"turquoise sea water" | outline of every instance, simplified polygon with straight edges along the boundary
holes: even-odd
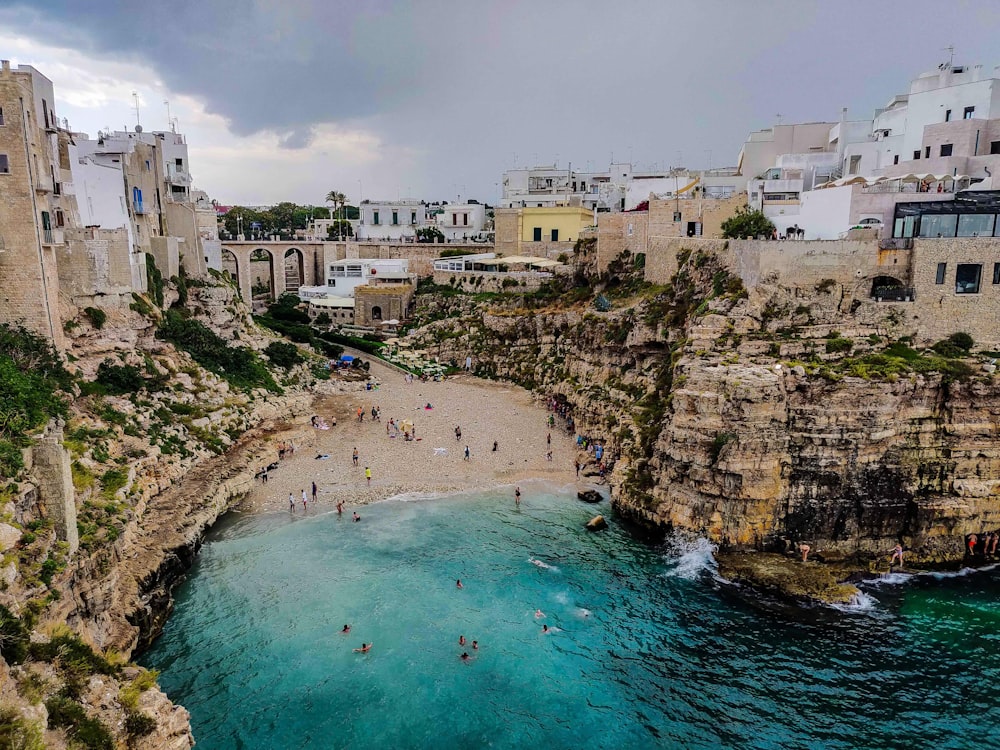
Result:
[[[176,611],[143,663],[161,670],[160,683],[171,697],[190,709],[198,747],[211,748],[725,748],[980,748],[1000,745],[1000,577],[993,573],[938,578],[927,576],[870,588],[868,605],[856,611],[790,610],[760,605],[721,586],[711,572],[707,544],[650,546],[635,539],[611,517],[611,529],[592,535],[581,528],[596,509],[567,494],[537,486],[525,487],[521,509],[514,508],[509,487],[486,494],[386,502],[361,509],[361,523],[330,513],[229,517],[215,529],[178,596]],[[479,651],[457,645],[459,636],[479,640]],[[363,641],[375,643],[369,654],[352,653]],[[596,510],[611,515],[604,502]]]

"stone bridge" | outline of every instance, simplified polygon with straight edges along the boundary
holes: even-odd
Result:
[[[234,273],[242,298],[250,305],[253,298],[252,289],[255,276],[263,276],[269,281],[272,298],[276,299],[287,291],[296,292],[299,286],[313,286],[325,284],[324,261],[324,242],[316,241],[232,241],[228,240],[221,243],[223,269]],[[259,259],[264,255],[264,260],[252,260],[252,255]],[[266,270],[255,268],[266,264]]]

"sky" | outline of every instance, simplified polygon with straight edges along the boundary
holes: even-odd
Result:
[[[868,118],[917,75],[949,60],[953,44],[955,64],[983,64],[987,72],[1000,63],[1000,3],[995,0],[592,0],[183,0],[135,2],[120,0],[0,0],[0,58],[34,66],[55,83],[57,112],[76,131],[133,128],[137,117],[146,130],[169,130],[168,112],[188,141],[195,184],[223,204],[268,205],[283,200],[319,204],[330,189],[346,193],[350,201],[412,199],[497,202],[504,170],[546,164],[598,172],[612,160],[632,162],[635,168],[683,166],[695,169],[734,165],[747,133],[781,122],[837,121],[844,106],[852,119]]]

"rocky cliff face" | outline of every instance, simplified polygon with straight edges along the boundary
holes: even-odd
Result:
[[[900,541],[911,553],[907,560],[936,564],[962,559],[964,534],[1000,529],[1000,384],[980,359],[911,350],[890,307],[845,307],[838,285],[824,281],[808,296],[766,283],[748,292],[727,271],[725,258],[703,254],[681,258],[680,270],[667,288],[638,284],[625,256],[607,281],[553,295],[424,295],[417,340],[444,360],[460,362],[471,353],[481,374],[516,381],[547,395],[559,394],[572,405],[578,432],[605,443],[617,461],[611,478],[615,507],[626,516],[664,530],[679,529],[707,536],[725,549],[783,549],[803,540],[820,549],[878,559]],[[604,294],[610,311],[599,312],[594,297]]]

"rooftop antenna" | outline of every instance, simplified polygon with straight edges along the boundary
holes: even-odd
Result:
[[[169,100],[166,99],[162,101],[166,107],[167,113],[168,124],[171,126],[172,132],[176,132],[175,126],[171,114]]]
[[[136,124],[137,128],[140,127],[139,105],[139,101],[137,91],[133,90],[132,95],[134,102],[134,106],[136,114]]]
[[[954,43],[943,49],[943,51],[949,51],[949,58],[948,65],[950,69],[953,64],[955,47],[954,48]]]
[[[780,126],[781,124],[782,117],[781,113],[777,113],[775,116],[776,120],[776,124]]]

